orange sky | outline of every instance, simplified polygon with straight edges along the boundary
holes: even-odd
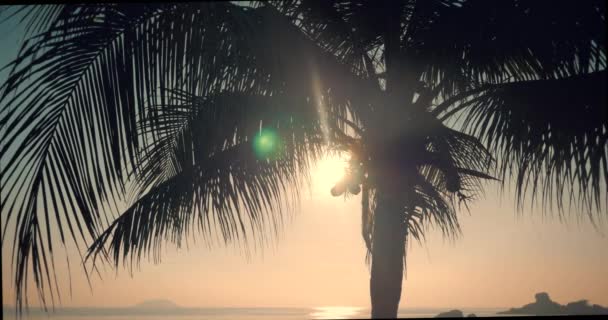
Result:
[[[148,299],[167,298],[182,306],[225,307],[239,306],[264,307],[369,306],[368,284],[369,272],[364,262],[365,250],[360,234],[359,197],[347,200],[331,197],[329,193],[333,181],[340,175],[341,163],[336,158],[323,161],[314,172],[312,192],[304,195],[300,209],[292,222],[285,227],[277,244],[248,259],[233,248],[208,250],[200,241],[188,250],[169,247],[159,265],[144,262],[131,279],[126,269],[119,269],[117,277],[109,268],[104,274],[104,280],[94,279],[92,295],[74,259],[72,262],[72,299],[69,298],[69,285],[64,271],[57,275],[63,290],[63,305],[78,306],[126,306]],[[567,224],[560,223],[556,217],[543,219],[540,212],[525,211],[520,217],[514,212],[511,195],[505,195],[501,203],[495,184],[487,188],[486,198],[474,203],[469,214],[465,211],[460,213],[463,236],[452,243],[443,240],[439,231],[430,231],[424,248],[413,242],[409,249],[407,278],[404,283],[401,307],[504,307],[519,306],[532,301],[536,292],[547,291],[556,302],[564,303],[585,298],[592,303],[608,306],[608,238],[606,224],[602,225],[603,236],[586,221],[579,224],[574,220]],[[12,304],[14,297],[9,271],[10,251],[5,247],[2,266],[3,304]],[[66,265],[60,260],[58,266]]]

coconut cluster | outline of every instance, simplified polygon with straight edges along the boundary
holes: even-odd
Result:
[[[345,174],[341,180],[337,182],[335,186],[331,190],[332,196],[336,197],[342,195],[346,192],[356,195],[361,192],[361,184],[363,183],[364,175],[364,171],[363,164],[357,156],[353,155],[349,161],[349,165],[346,169]]]

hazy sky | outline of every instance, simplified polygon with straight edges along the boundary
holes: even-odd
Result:
[[[126,269],[118,269],[118,275],[107,269],[103,281],[93,278],[93,294],[89,290],[76,259],[72,260],[72,298],[69,297],[69,284],[66,272],[59,272],[58,278],[63,294],[63,305],[78,306],[126,306],[148,299],[167,298],[180,305],[217,307],[244,306],[260,307],[369,306],[369,272],[365,264],[365,247],[360,234],[360,197],[348,199],[331,197],[329,193],[333,181],[339,177],[342,163],[337,159],[326,159],[313,173],[312,194],[306,194],[294,219],[286,225],[277,244],[248,259],[233,248],[208,250],[200,241],[189,249],[174,250],[171,246],[166,250],[161,264],[142,263],[142,268],[131,277]],[[559,222],[556,217],[543,219],[540,212],[525,211],[518,216],[513,206],[513,196],[507,193],[500,202],[496,184],[489,184],[485,198],[470,205],[470,214],[463,210],[459,216],[464,236],[452,243],[443,240],[439,230],[428,232],[426,246],[410,243],[407,278],[404,282],[400,307],[502,307],[519,306],[532,301],[535,293],[546,290],[555,301],[562,303],[585,298],[592,303],[608,306],[608,229],[606,223],[602,227],[604,236],[586,221],[579,224],[573,220],[566,224]],[[16,54],[19,32],[2,24],[0,35],[0,61],[3,66]],[[14,298],[10,268],[10,244],[2,250],[2,276],[3,304],[13,304]],[[63,261],[56,261],[58,268],[66,268]],[[36,291],[31,290],[33,302]]]
[[[208,250],[201,242],[187,250],[167,249],[161,264],[144,263],[131,279],[126,269],[119,269],[117,277],[109,268],[104,274],[104,280],[94,279],[92,295],[74,259],[72,263],[72,277],[73,294],[70,300],[67,277],[63,272],[58,275],[64,294],[64,305],[85,306],[95,305],[124,306],[134,304],[146,299],[166,298],[185,306],[242,306],[295,307],[343,305],[368,307],[369,303],[368,287],[369,273],[364,261],[365,249],[360,234],[360,198],[343,199],[330,197],[331,181],[339,176],[340,160],[327,159],[313,173],[313,191],[303,198],[301,210],[285,228],[276,246],[248,259],[233,248]],[[532,301],[535,292],[548,291],[554,300],[563,303],[585,298],[596,304],[608,305],[608,237],[599,233],[588,223],[560,223],[557,218],[542,219],[540,212],[516,215],[509,195],[501,202],[494,187],[489,187],[486,198],[471,206],[470,215],[466,211],[461,214],[463,237],[452,243],[443,240],[439,231],[430,231],[425,247],[412,243],[409,250],[407,278],[404,283],[401,307],[489,307],[518,306]],[[14,297],[8,271],[9,251],[3,250],[3,303],[12,303]]]

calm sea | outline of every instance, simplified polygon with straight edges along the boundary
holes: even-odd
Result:
[[[164,319],[187,320],[225,320],[229,319],[238,320],[246,320],[269,319],[273,320],[284,319],[343,319],[370,318],[370,312],[368,308],[341,306],[330,306],[326,307],[306,308],[187,308],[156,310],[140,310],[129,308],[67,308],[57,309],[54,313],[48,314],[35,310],[23,319],[82,320],[149,320]],[[398,317],[409,318],[431,318],[442,312],[448,311],[455,308],[432,309],[428,308],[420,308],[416,309],[401,309]],[[508,309],[484,308],[461,308],[465,316],[471,313],[481,316],[497,316],[496,312]],[[12,309],[3,309],[3,319],[15,319]]]

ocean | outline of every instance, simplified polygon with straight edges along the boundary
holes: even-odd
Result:
[[[268,319],[272,320],[285,319],[289,320],[304,319],[353,319],[370,318],[370,308],[342,306],[328,306],[326,307],[304,308],[199,308],[151,309],[117,308],[62,308],[48,314],[36,309],[32,310],[23,319],[81,320],[149,320],[164,319],[187,320],[249,320]],[[431,318],[440,313],[455,309],[461,310],[465,316],[473,313],[477,316],[499,316],[495,313],[508,309],[503,308],[410,308],[408,309],[400,309],[398,314],[399,318]],[[14,310],[7,310],[3,309],[3,319],[15,319]]]

